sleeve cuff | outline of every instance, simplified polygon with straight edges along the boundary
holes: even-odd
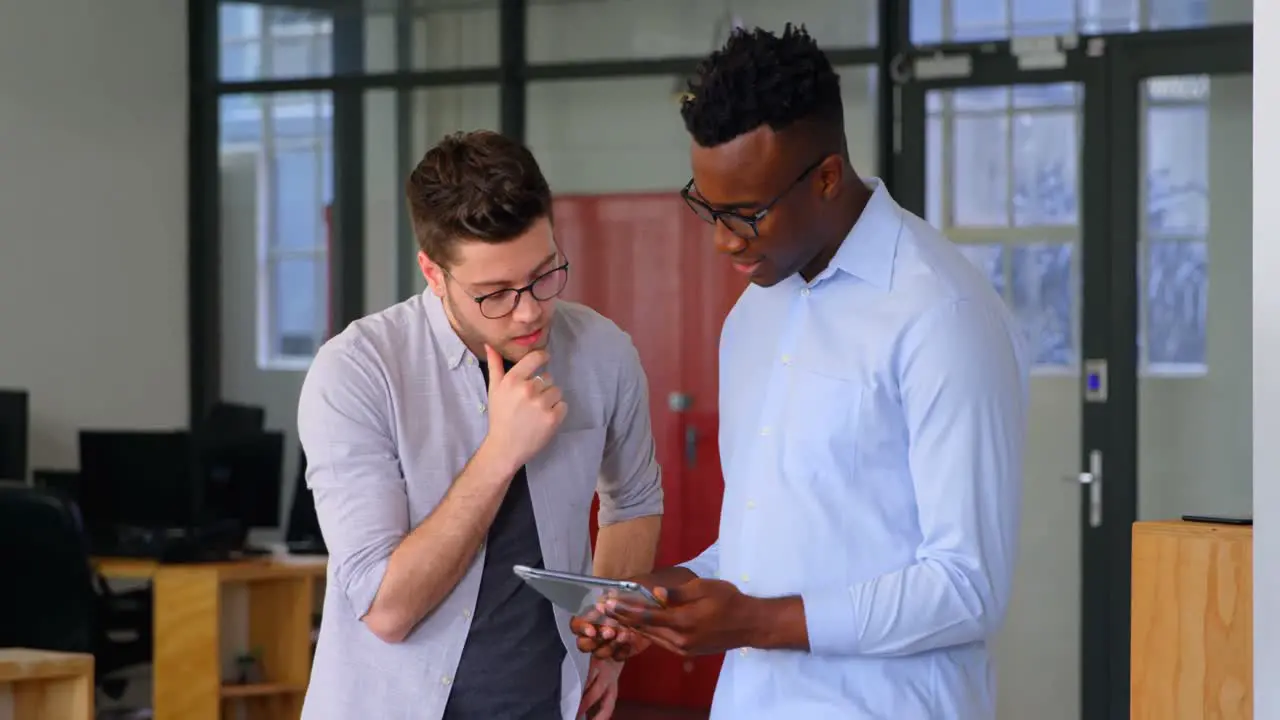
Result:
[[[606,503],[602,496],[597,516],[598,524],[602,527],[644,517],[662,516],[664,509],[664,495],[660,483],[655,486],[653,490],[646,493],[642,501],[623,507],[616,507]]]
[[[712,579],[717,578],[719,573],[718,562],[718,558],[714,556],[708,558],[708,553],[704,553],[693,559],[677,565],[688,570],[701,579]]]
[[[852,616],[852,599],[848,588],[835,588],[803,593],[801,597],[804,608],[806,629],[811,655],[847,655],[855,653],[858,642]]]

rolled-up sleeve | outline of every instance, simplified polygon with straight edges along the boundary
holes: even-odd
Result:
[[[625,338],[618,369],[617,399],[608,424],[606,441],[598,484],[599,506],[598,522],[603,526],[641,517],[661,515],[663,511],[663,494],[661,472],[657,462],[651,422],[647,381],[638,354],[629,338]]]
[[[298,408],[299,437],[307,460],[306,480],[313,493],[322,535],[329,550],[330,578],[343,592],[358,620],[369,612],[386,570],[389,557],[408,531],[408,503],[389,418],[390,405],[385,382],[380,378],[376,362],[355,346],[330,342],[319,351],[303,383]]]

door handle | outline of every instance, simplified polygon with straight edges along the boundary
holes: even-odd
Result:
[[[1103,472],[1103,456],[1101,451],[1096,449],[1089,452],[1088,471],[1081,471],[1077,476],[1065,478],[1069,481],[1087,486],[1089,499],[1088,512],[1089,527],[1096,528],[1102,526],[1103,512],[1103,496],[1102,492]]]
[[[685,441],[685,457],[687,465],[691,467],[696,466],[697,444],[698,436],[697,429],[692,425],[686,425],[684,441]]]

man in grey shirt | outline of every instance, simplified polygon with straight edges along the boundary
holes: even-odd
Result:
[[[515,563],[620,578],[651,570],[660,530],[662,490],[650,422],[647,384],[631,339],[611,322],[582,305],[556,300],[568,280],[569,262],[554,240],[549,188],[529,150],[494,132],[451,135],[425,154],[406,186],[427,292],[354,323],[320,348],[304,383],[299,405],[299,430],[330,563],[320,635],[303,712],[305,720],[346,720],[360,716],[385,720],[568,720],[589,709],[601,720],[612,714],[620,663],[578,653],[566,613],[550,604],[512,575]],[[601,525],[593,564],[589,539],[589,508],[598,491]]]

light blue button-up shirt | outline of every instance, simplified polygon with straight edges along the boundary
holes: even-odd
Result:
[[[872,199],[826,270],[807,283],[797,274],[771,288],[749,286],[726,319],[720,343],[720,448],[725,487],[718,542],[685,566],[704,577],[719,577],[756,596],[801,596],[811,651],[734,650],[727,654],[715,695],[711,719],[820,718],[895,720],[984,720],[995,717],[995,681],[989,646],[1007,608],[1015,562],[1030,355],[1011,315],[986,278],[937,230],[899,207],[877,180]]]

